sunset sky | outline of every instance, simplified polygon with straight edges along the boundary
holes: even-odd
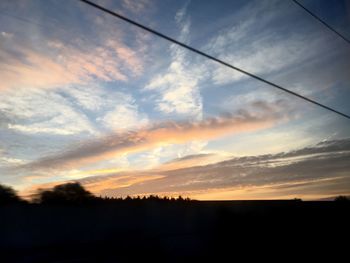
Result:
[[[174,196],[181,195],[199,199],[267,199],[288,198],[319,199],[333,196],[350,194],[350,120],[280,91],[177,46],[78,1],[40,0],[26,1],[0,1],[0,183],[12,186],[24,196],[37,189],[69,181],[79,181],[88,189],[98,195],[116,196],[157,194]],[[313,18],[292,1],[266,1],[134,0],[95,0],[95,2],[214,56],[349,115],[350,111],[350,45]],[[307,7],[350,39],[350,2],[345,0],[324,1],[318,0],[299,0]]]

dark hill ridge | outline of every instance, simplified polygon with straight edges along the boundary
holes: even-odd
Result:
[[[330,202],[326,201],[304,202],[299,200],[279,201],[196,201],[166,202],[148,199],[150,200],[136,200],[95,204],[79,204],[73,205],[57,204],[53,205],[33,204],[19,204],[0,207],[0,250],[2,257],[1,262],[138,262],[143,261],[176,262],[215,259],[215,263],[220,257],[230,256],[239,257],[258,253],[275,255],[276,250],[286,253],[291,257],[307,252],[312,253],[310,246],[316,245],[318,253],[330,252],[332,245],[336,241],[337,253],[328,253],[334,257],[341,254],[343,250],[341,240],[347,240],[349,236],[349,202]]]

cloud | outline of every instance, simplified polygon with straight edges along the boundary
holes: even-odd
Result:
[[[175,113],[185,116],[190,116],[197,119],[202,119],[202,100],[199,89],[199,81],[203,78],[199,68],[192,68],[193,64],[188,61],[189,57],[186,50],[172,43],[170,46],[171,59],[171,63],[168,68],[164,72],[153,77],[145,87],[145,90],[158,92],[159,96],[156,101],[158,110],[166,114]],[[186,17],[186,6],[177,12],[175,18],[181,29],[180,35],[179,37],[180,41],[188,41],[190,30],[190,21]]]
[[[134,185],[138,185],[147,182],[163,178],[164,176],[160,175],[140,174],[133,171],[133,174],[125,173],[121,173],[117,176],[93,176],[82,179],[79,180],[79,183],[83,184],[83,186],[96,195],[101,195],[107,189],[120,189],[127,188]],[[76,182],[77,180],[72,179],[70,180],[58,180],[51,182],[34,184],[28,187],[24,187],[20,192],[21,197],[31,199],[31,197],[37,193],[38,189],[49,189],[59,184],[62,184],[70,182]],[[34,180],[39,178],[35,176],[33,177],[27,177],[28,180]]]
[[[11,38],[0,48],[0,79],[1,77],[0,89],[19,88],[55,88],[65,86],[71,84],[85,84],[95,80],[106,81],[126,81],[133,76],[139,76],[143,71],[143,63],[138,52],[125,45],[122,40],[109,39],[105,40],[105,44],[96,46],[90,45],[72,45],[53,39],[49,39],[46,46],[39,50],[27,45],[15,38]]]
[[[302,198],[304,200],[318,200],[331,199],[340,195],[348,195],[349,193],[347,186],[350,184],[349,178],[340,178],[337,177],[333,178],[329,178],[310,180],[306,180],[295,182],[257,186],[239,187],[234,187],[222,189],[208,189],[204,191],[198,191],[192,195],[192,198],[203,200],[246,200],[277,199],[279,200],[284,199]]]
[[[62,92],[67,96],[71,97],[74,101],[77,106],[86,110],[97,112],[103,109],[108,105],[114,104],[114,97],[124,97],[124,94],[117,92],[112,94],[108,94],[101,86],[97,85],[90,84],[88,85],[70,85],[59,90]]]
[[[1,156],[0,154],[0,164],[3,166],[9,166],[14,165],[23,164],[27,162],[27,160],[20,159],[16,158],[12,158],[4,156]]]
[[[6,39],[9,39],[13,37],[14,35],[14,34],[3,31],[2,30],[1,35],[2,37]]]
[[[180,158],[187,155],[197,153],[202,151],[207,144],[207,142],[202,140],[203,141],[197,140],[193,140],[188,142],[180,144],[164,144],[155,148],[141,152],[140,154],[136,154],[129,156],[132,161],[132,167],[135,169],[143,170],[157,167],[164,162],[166,162],[175,158]]]
[[[99,128],[105,128],[109,131],[123,131],[145,126],[149,121],[147,114],[145,112],[141,112],[134,97],[129,93],[114,90],[112,91],[98,85],[72,85],[59,90],[67,96],[71,97],[74,101],[75,106],[80,107],[93,113],[96,117],[95,119],[98,124],[101,124]]]
[[[83,185],[91,191],[95,193],[101,193],[107,189],[121,189],[129,187],[135,185],[143,184],[143,183],[163,178],[164,176],[160,175],[140,174],[134,173],[132,174],[122,174],[118,176],[105,177],[101,177],[97,178],[98,177],[84,179],[80,181]]]
[[[315,145],[288,152],[274,154],[231,158],[224,161],[203,165],[199,162],[203,158],[215,158],[216,154],[204,154],[192,155],[175,159],[167,164],[186,162],[190,160],[194,161],[192,165],[178,169],[171,167],[167,169],[152,169],[144,171],[134,171],[113,173],[106,176],[96,176],[88,177],[78,180],[88,189],[98,195],[116,196],[157,194],[162,195],[175,196],[180,194],[203,200],[224,199],[289,199],[297,197],[309,200],[313,200],[338,195],[349,195],[350,177],[348,172],[350,167],[350,139],[330,140],[321,142]],[[23,192],[27,193],[32,192],[38,187],[51,187],[58,183],[50,183],[34,185]]]
[[[64,85],[70,83],[79,82],[79,76],[68,71],[65,67],[46,56],[20,46],[16,51],[23,59],[17,57],[18,55],[0,48],[0,55],[1,59],[0,68],[0,76],[2,80],[0,86],[0,90],[3,89],[29,87],[48,87]]]
[[[288,5],[277,1],[269,2],[254,1],[246,4],[243,8],[236,12],[229,25],[210,38],[200,49],[246,70],[264,77],[270,76],[274,78],[278,77],[278,83],[284,84],[292,71],[294,84],[288,81],[289,88],[298,91],[302,85],[302,94],[308,94],[325,86],[329,87],[328,83],[334,83],[336,78],[332,77],[332,81],[322,82],[325,75],[332,75],[324,72],[324,67],[315,67],[315,62],[330,59],[319,55],[321,51],[330,55],[331,49],[326,44],[325,38],[310,26],[292,32],[287,26],[283,13],[271,12],[271,5],[284,11]],[[200,119],[202,115],[204,102],[202,94],[206,100],[214,91],[203,90],[207,88],[231,84],[248,78],[243,74],[214,63],[207,63],[197,59],[193,60],[190,53],[175,45],[170,45],[171,57],[172,61],[168,69],[152,78],[150,82],[145,86],[145,90],[158,93],[155,100],[157,104],[156,109],[161,112],[169,115],[175,113]],[[181,30],[178,39],[189,44],[190,22],[185,8],[181,8],[176,14],[175,19]],[[240,86],[236,88],[242,93],[251,94],[256,99],[262,94],[256,91],[256,87],[261,87],[261,83],[252,80],[252,82],[244,82],[246,90]],[[322,77],[312,78],[312,83],[305,80],[307,74],[311,72],[311,68],[317,68],[317,72],[312,73],[318,75],[322,73]],[[280,92],[269,89],[263,94],[272,97],[282,96]],[[300,73],[300,66],[309,64],[308,69]],[[322,79],[321,83],[315,83],[315,79]],[[284,21],[276,24],[279,19]],[[271,28],[272,23],[277,25]],[[237,103],[232,105],[237,108]]]
[[[330,45],[326,45],[329,41],[323,31],[320,35],[319,28],[315,24],[305,23],[304,19],[299,19],[298,23],[304,23],[303,26],[290,27],[290,20],[299,16],[298,9],[283,2],[275,1],[266,2],[260,1],[250,1],[241,8],[231,17],[230,22],[224,27],[218,28],[218,33],[213,36],[201,49],[235,66],[252,73],[266,78],[267,76],[275,78],[282,74],[285,78],[291,69],[301,72],[300,67],[320,61],[327,61],[322,64],[329,63],[329,55],[335,51],[338,52],[342,49],[335,49]],[[211,73],[211,79],[215,85],[223,85],[237,82],[248,79],[249,77],[234,70],[213,63],[209,72]],[[303,88],[303,92],[307,92],[315,85],[311,85],[308,89]],[[293,81],[300,81],[299,73],[297,78],[293,77]],[[271,7],[279,12],[272,12]],[[314,65],[308,72],[315,68]]]
[[[19,89],[2,91],[2,99],[0,102],[0,110],[1,116],[5,119],[1,120],[1,127],[18,132],[29,134],[68,135],[85,134],[95,136],[105,131],[123,131],[136,128],[136,126],[145,126],[148,122],[148,118],[146,114],[140,112],[135,100],[131,94],[119,91],[111,91],[99,85],[70,85],[57,90],[50,90],[37,88],[27,89]],[[97,127],[95,123],[99,124]]]
[[[119,96],[115,96],[113,102],[114,106],[105,113],[104,116],[97,118],[97,121],[101,123],[106,127],[113,131],[124,131],[139,128],[146,126],[150,122],[146,114],[147,113],[140,113],[137,105],[135,100],[131,96],[127,94],[119,93]]]
[[[145,8],[149,6],[149,1],[147,0],[141,0],[137,1],[129,0],[123,0],[122,2],[122,6],[127,10],[134,13],[140,13],[145,10]]]
[[[195,140],[207,140],[242,132],[253,131],[269,127],[284,118],[283,114],[273,109],[267,107],[264,114],[252,115],[242,110],[236,114],[226,114],[220,117],[214,117],[199,121],[166,122],[155,124],[143,129],[121,133],[116,133],[84,143],[62,153],[44,158],[33,162],[19,168],[28,169],[39,169],[56,168],[63,169],[69,167],[73,167],[80,166],[87,163],[95,162],[127,153],[138,152],[169,144],[180,144],[189,142]]]
[[[199,162],[195,165],[179,169],[160,170],[154,169],[145,172],[145,174],[162,175],[162,178],[142,184],[136,184],[130,187],[113,189],[112,184],[101,193],[109,195],[122,195],[159,194],[174,195],[181,194],[203,199],[222,199],[287,198],[302,197],[308,199],[312,199],[343,194],[349,194],[350,177],[348,172],[350,168],[350,138],[341,140],[334,140],[290,152],[275,154],[234,158],[203,166]],[[201,159],[203,155],[185,157],[181,160]],[[181,161],[177,159],[174,163]]]
[[[211,157],[214,155],[211,153],[207,153],[209,154],[197,154],[189,155],[179,158],[172,160],[166,163],[168,163],[168,164],[172,163],[176,163],[185,161],[190,160],[196,160],[209,157]]]
[[[154,170],[159,172],[164,171],[174,170],[196,166],[201,166],[222,161],[231,157],[231,155],[228,155],[220,153],[198,153],[200,154],[196,154],[188,155],[168,161],[154,168]]]
[[[43,133],[57,135],[69,135],[81,133],[93,134],[97,134],[97,132],[85,115],[75,109],[67,99],[59,94],[40,89],[32,89],[18,88],[14,90],[10,89],[2,92],[2,98],[0,102],[0,112],[7,117],[6,124],[7,128],[11,130],[32,134]]]
[[[296,36],[291,36],[284,40],[266,39],[257,40],[254,46],[239,48],[241,49],[233,51],[230,49],[225,51],[220,55],[227,61],[231,61],[236,66],[254,74],[260,75],[264,74],[277,73],[288,67],[294,66],[303,59],[303,60],[311,57],[315,55],[317,50],[319,50],[319,40],[312,39],[306,40],[303,38]],[[247,78],[247,76],[227,68],[218,65],[213,72],[212,77],[214,84],[220,85],[235,82]],[[308,45],[304,45],[307,41]],[[314,51],[310,53],[310,49]]]

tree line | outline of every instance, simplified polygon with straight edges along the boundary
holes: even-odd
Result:
[[[96,196],[86,189],[78,182],[73,182],[71,183],[67,183],[54,186],[52,189],[38,189],[37,193],[35,193],[29,201],[22,199],[13,188],[0,184],[0,205],[13,204],[27,204],[31,203],[36,204],[58,205],[81,204],[94,204],[107,203],[130,202],[142,202],[146,201],[163,202],[182,202],[193,201],[189,198],[183,198],[181,195],[176,198],[172,197],[161,197],[157,195],[142,196],[126,196],[125,198],[119,197],[108,197]]]

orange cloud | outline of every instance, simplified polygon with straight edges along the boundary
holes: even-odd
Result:
[[[120,43],[116,43],[115,41],[110,41],[109,43],[109,47],[113,48],[118,56],[123,62],[124,66],[126,67],[134,73],[138,75],[143,72],[143,64],[141,60],[137,55],[135,51],[126,46],[120,45]]]
[[[0,56],[2,59],[0,62],[0,79],[1,77],[0,89],[26,87],[53,88],[70,84],[83,84],[93,80],[95,78],[105,81],[110,81],[117,80],[124,81],[128,80],[128,75],[141,75],[143,68],[143,62],[140,58],[137,52],[127,47],[121,41],[108,41],[107,45],[96,47],[92,47],[85,51],[83,47],[64,46],[63,43],[56,41],[48,41],[48,50],[41,51],[37,51],[24,45],[16,43],[12,43],[11,48],[11,52],[5,49],[0,49]]]
[[[195,154],[197,155],[184,156],[186,157],[176,159],[169,162],[167,162],[158,166],[158,167],[154,168],[154,170],[158,172],[165,171],[176,170],[180,169],[206,165],[223,161],[232,157],[231,155],[213,154]]]
[[[38,160],[20,167],[23,169],[40,169],[55,168],[64,169],[78,167],[87,164],[114,157],[119,155],[147,150],[161,145],[185,143],[194,140],[208,140],[241,132],[253,131],[271,126],[280,118],[280,115],[273,111],[269,111],[258,117],[246,113],[242,113],[238,115],[229,115],[213,118],[209,118],[202,121],[194,122],[187,121],[181,122],[167,122],[155,124],[150,127],[124,133],[116,133],[97,140],[87,142],[81,146],[77,146],[62,153]]]
[[[324,198],[328,198],[337,195],[331,189],[327,189],[324,191],[315,191],[314,188],[323,188],[334,182],[340,181],[344,181],[344,177],[335,177],[333,178],[326,178],[310,180],[305,180],[283,183],[275,183],[258,186],[232,187],[226,188],[208,189],[200,191],[186,192],[189,197],[190,195],[193,199],[204,200],[271,200],[276,199],[276,200],[300,198],[304,200],[316,200]],[[346,191],[340,194],[348,195],[350,191]]]
[[[146,182],[159,179],[166,177],[162,175],[137,174],[134,173],[133,175],[123,175],[119,176],[107,177],[106,179],[98,180],[95,182],[88,182],[90,181],[83,182],[84,187],[88,188],[87,189],[95,194],[100,194],[107,189],[113,189],[117,190],[118,189],[125,188]]]
[[[21,61],[14,58],[9,58],[7,61],[0,63],[0,79],[1,77],[0,89],[3,89],[13,87],[42,87],[64,85],[79,81],[79,76],[67,71],[65,67],[54,61],[48,57],[27,49],[23,49],[22,51],[25,55],[27,62]]]

